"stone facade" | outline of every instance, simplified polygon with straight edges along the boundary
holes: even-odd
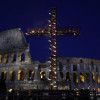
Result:
[[[49,71],[50,61],[43,63],[32,61],[31,58],[29,51],[29,46],[26,41],[22,32],[20,29],[13,29],[11,30],[5,31],[0,33],[0,78],[2,78],[5,80],[7,87],[8,91],[9,89],[22,90],[40,89],[44,89],[48,90],[50,86],[49,83]],[[61,90],[74,90],[87,89],[100,91],[100,60],[90,59],[84,58],[66,57],[58,57],[57,68],[58,82],[58,89]]]

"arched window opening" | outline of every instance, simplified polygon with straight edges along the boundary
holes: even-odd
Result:
[[[1,80],[6,80],[7,72],[5,71],[1,73]]]
[[[96,66],[96,72],[100,71],[99,70],[98,66]]]
[[[83,62],[81,58],[80,61],[81,64]]]
[[[94,62],[92,61],[91,60],[91,65],[94,66]]]
[[[13,53],[11,56],[11,62],[15,62],[16,60],[16,54]]]
[[[98,72],[97,75],[97,83],[100,83],[100,77]]]
[[[29,71],[29,75],[28,80],[33,80],[34,78],[34,72],[33,71]]]
[[[2,55],[0,55],[0,64],[2,61]]]
[[[82,71],[80,74],[80,82],[83,83],[84,83],[84,73]]]
[[[71,81],[71,74],[72,73],[68,72],[66,74],[66,79],[67,81]]]
[[[4,57],[4,63],[7,63],[8,61],[8,54],[5,54]]]
[[[41,79],[46,79],[46,73],[41,71],[40,73],[41,77]]]
[[[63,80],[64,80],[64,76],[63,72],[60,72],[61,78]]]
[[[76,71],[74,74],[73,72],[73,79],[74,83],[78,83],[78,75]]]
[[[7,71],[4,71],[4,80],[6,80],[7,75]]]
[[[91,68],[93,71],[94,67],[94,63],[95,62],[91,61]]]
[[[77,65],[73,65],[73,71],[77,71]]]
[[[14,81],[15,77],[15,75],[14,71],[10,71],[10,80],[13,81]]]
[[[98,92],[100,93],[100,88],[98,88]]]
[[[69,61],[71,60],[67,59],[67,63],[71,62]]]
[[[24,78],[24,72],[21,70],[19,70],[18,73],[18,80],[23,80]]]
[[[92,82],[95,82],[95,74],[96,73],[92,72]]]
[[[20,53],[19,60],[21,62],[25,61],[25,54],[24,53]]]
[[[86,81],[89,82],[90,80],[89,72],[87,72],[86,75]]]

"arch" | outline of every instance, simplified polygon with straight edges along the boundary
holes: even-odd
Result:
[[[25,61],[25,54],[24,53],[20,53],[19,56],[19,61],[21,62]]]
[[[100,71],[99,70],[98,66],[96,66],[96,72]]]
[[[66,79],[67,81],[71,81],[71,74],[72,73],[68,72],[66,74]]]
[[[82,72],[80,72],[80,82],[83,83],[84,83],[84,73]]]
[[[98,92],[100,92],[100,88],[98,88]]]
[[[86,81],[89,82],[90,80],[89,72],[87,72],[86,75]]]
[[[33,80],[34,78],[34,73],[31,69],[29,72],[28,80]]]
[[[82,59],[80,59],[80,63],[83,63]]]
[[[24,72],[21,70],[19,70],[18,73],[18,80],[23,80],[24,78]]]
[[[0,64],[2,61],[2,55],[0,55]]]
[[[63,72],[60,72],[61,78],[63,80],[64,80],[64,76]]]
[[[76,83],[78,83],[78,76],[77,72],[74,72],[73,75],[73,81]]]
[[[5,71],[1,73],[1,80],[6,80],[7,75],[7,71]]]
[[[15,74],[13,70],[11,72],[10,70],[10,75],[9,76],[11,81],[14,81],[15,77]]]
[[[95,79],[95,74],[96,73],[92,72],[92,80],[94,83]]]
[[[43,71],[40,72],[41,79],[46,79],[46,73]]]
[[[71,60],[67,59],[67,63],[71,62],[69,61]]]
[[[77,65],[73,65],[73,71],[77,71]]]
[[[8,54],[5,54],[4,57],[4,63],[7,63],[8,61]]]
[[[16,54],[13,53],[11,56],[11,62],[15,62],[16,60]]]
[[[7,75],[7,71],[4,71],[4,80],[6,80]]]
[[[91,60],[91,65],[94,66],[94,62],[92,61]]]
[[[98,72],[97,75],[97,83],[100,83],[100,77]]]

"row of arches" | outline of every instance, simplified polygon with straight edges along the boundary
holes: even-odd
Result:
[[[62,81],[66,80],[67,81],[71,81],[72,76],[73,77],[73,81],[74,83],[78,83],[80,79],[81,84],[82,82],[83,84],[86,80],[86,82],[90,82],[90,77],[92,82],[96,82],[97,81],[97,83],[100,83],[100,77],[98,72],[95,76],[95,73],[93,72],[91,73],[91,77],[89,72],[85,73],[84,72],[80,72],[78,76],[78,74],[79,73],[75,72],[72,74],[69,72],[66,73],[66,77],[64,77],[64,75],[61,71],[60,74]],[[20,80],[24,80],[25,74],[23,70],[19,70],[17,75],[17,79]],[[15,73],[12,69],[9,73],[9,79],[10,81],[14,81],[15,79]],[[34,71],[30,70],[28,73],[28,75],[27,79],[30,80],[34,80]],[[41,71],[40,74],[42,80],[48,79],[47,78],[46,73],[43,71]],[[7,76],[7,71],[5,71],[1,73],[1,79],[2,79],[6,80]],[[96,78],[97,76],[97,79]]]
[[[9,55],[7,54],[3,55],[5,56],[0,55],[0,64],[2,62],[7,63],[9,59]],[[19,60],[20,62],[25,61],[25,54],[23,53],[19,53]],[[11,62],[15,62],[16,60],[16,54],[14,53],[13,52],[10,56]],[[4,58],[4,59],[3,60],[3,58]]]
[[[15,79],[15,73],[12,69],[9,74],[9,79],[10,81],[14,81]],[[21,70],[19,70],[18,73],[18,80],[23,80],[24,78],[24,72]],[[1,80],[6,80],[7,78],[7,71],[5,71],[1,73]]]
[[[86,78],[86,82],[91,82],[90,81],[90,77],[92,82],[96,82],[97,81],[97,83],[100,83],[100,80],[99,73],[96,74],[96,76],[94,72],[91,73],[91,77],[90,74],[89,72],[88,72],[84,74],[84,72],[80,72],[79,79],[80,77],[80,82],[83,83],[84,83]],[[78,77],[78,75],[76,71],[74,74],[73,72],[73,79],[75,83],[78,83],[79,82]],[[97,79],[96,78],[97,76]]]
[[[85,82],[85,78],[86,78],[86,82],[90,82],[90,76],[93,83],[94,82],[96,81],[96,76],[97,78],[97,83],[100,83],[100,77],[98,72],[95,76],[95,73],[93,71],[91,77],[89,72],[88,72],[84,74],[84,72],[80,72],[79,75],[79,77],[78,79],[78,74],[79,73],[75,72],[73,74],[73,81],[74,83],[78,83],[79,81],[79,80],[80,77],[80,82],[83,83]],[[71,77],[72,77],[70,72],[67,72],[65,78],[64,75],[61,71],[60,73],[61,75],[61,79],[64,80],[71,81]]]
[[[20,80],[24,80],[24,78],[25,74],[23,70],[19,70],[18,72],[17,79]],[[9,79],[10,81],[14,81],[15,79],[15,73],[12,69],[9,73]],[[28,80],[34,80],[34,71],[30,70],[32,71],[29,71],[28,76]],[[6,80],[7,78],[7,71],[5,71],[1,73],[1,79]],[[46,73],[42,71],[40,73],[41,79],[46,79]]]

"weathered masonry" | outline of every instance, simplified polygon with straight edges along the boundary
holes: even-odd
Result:
[[[40,90],[44,89],[48,90],[50,88],[49,75],[49,71],[50,61],[46,61],[45,63],[36,62],[31,60],[31,57],[29,51],[29,46],[26,41],[22,32],[20,29],[13,29],[11,30],[5,31],[0,33],[0,80],[2,77],[5,81],[7,86],[8,91],[9,90],[13,89],[18,90],[23,90],[40,89]],[[83,58],[65,57],[60,57],[56,59],[58,59],[57,66],[57,74],[58,80],[57,82],[59,91],[60,90],[77,90],[84,89],[95,90],[100,92],[100,60],[90,59]]]

